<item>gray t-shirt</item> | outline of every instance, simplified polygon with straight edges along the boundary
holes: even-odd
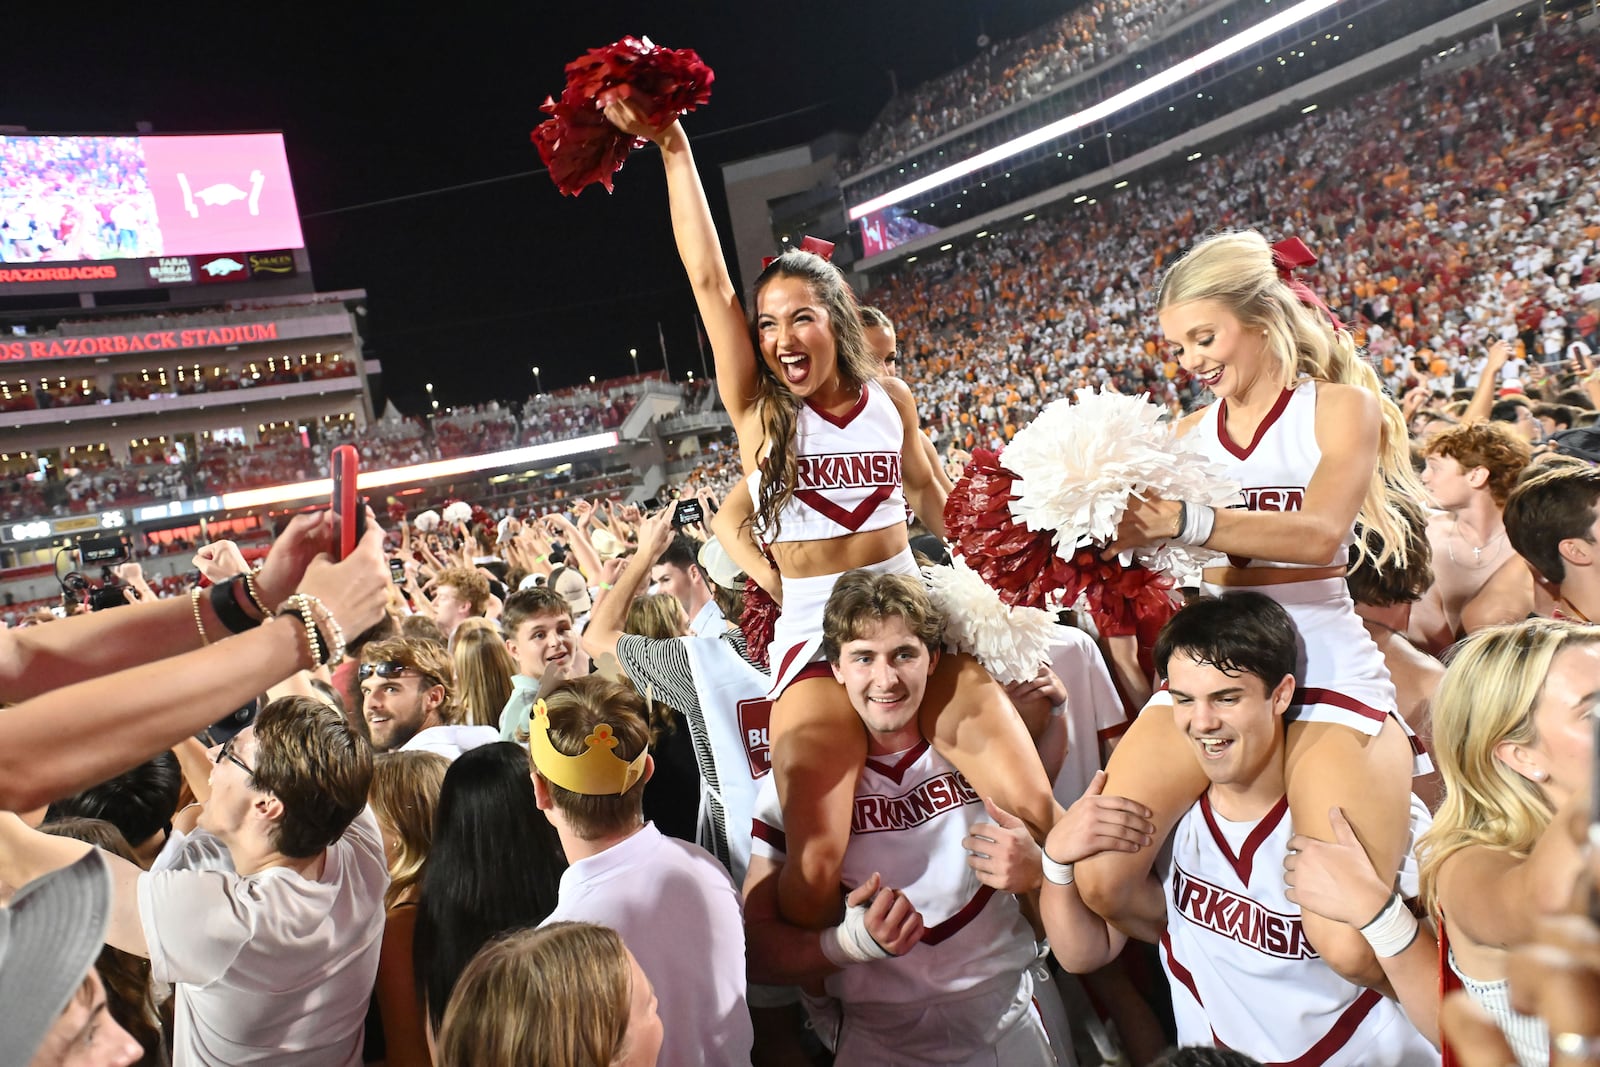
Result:
[[[388,882],[382,839],[370,808],[361,814],[327,853],[321,878],[313,882],[288,869],[275,868],[244,876],[224,870],[179,869],[147,872],[138,880],[138,905],[156,983],[176,983],[173,1067],[253,1065],[356,1067],[362,1063],[363,1024],[375,978],[384,919],[382,898]]]

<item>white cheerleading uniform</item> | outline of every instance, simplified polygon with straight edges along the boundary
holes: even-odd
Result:
[[[807,541],[829,539],[906,523],[901,468],[905,429],[898,409],[879,381],[867,381],[854,408],[837,417],[806,402],[799,408],[794,436],[789,445],[796,455],[797,484],[792,498],[779,514],[777,531],[762,531],[769,542]],[[752,500],[759,500],[760,468],[752,475]]]
[[[776,531],[759,531],[768,542],[814,541],[868,532],[906,523],[907,510],[902,485],[903,422],[897,407],[877,380],[866,382],[857,405],[838,417],[804,403],[798,412],[792,446],[796,454],[797,483],[793,496],[779,514]],[[778,696],[808,665],[821,661],[822,611],[839,573],[807,578],[784,577],[782,613],[777,621],[767,657],[772,671],[771,693]],[[874,566],[873,570],[919,575],[910,548]],[[762,472],[759,468],[748,477],[751,498],[758,501]]]
[[[921,740],[914,748],[893,756],[868,758],[856,787],[851,836],[844,858],[841,880],[848,886],[860,885],[878,871],[884,887],[901,890],[924,918],[925,938],[905,955],[850,966],[826,979],[826,991],[839,1002],[837,1019],[819,1019],[820,1030],[837,1023],[837,1064],[911,1065],[925,1063],[1047,1065],[1055,1062],[1032,1002],[1033,985],[1028,970],[1036,955],[1036,942],[1014,896],[984,886],[967,864],[962,842],[974,823],[988,821],[981,800],[955,768]],[[787,853],[775,782],[769,777],[762,782],[753,825],[752,854],[783,862]]]
[[[1161,959],[1169,979],[1180,1045],[1217,1045],[1248,1054],[1270,1067],[1434,1067],[1441,1057],[1392,1000],[1346,981],[1321,960],[1303,933],[1300,907],[1288,900],[1283,865],[1293,831],[1285,797],[1260,822],[1231,823],[1215,813],[1206,794],[1176,825],[1162,870],[1168,922],[1161,941]],[[1417,802],[1412,807],[1413,840],[1427,824],[1427,809]]]
[[[1202,586],[1204,593],[1215,596],[1246,591],[1261,593],[1283,605],[1298,630],[1295,694],[1285,721],[1333,722],[1376,736],[1389,716],[1406,726],[1397,713],[1397,696],[1381,653],[1357,615],[1343,576],[1262,586]],[[1312,379],[1284,392],[1259,426],[1253,440],[1241,446],[1226,434],[1226,399],[1207,407],[1198,425],[1183,438],[1184,444],[1220,465],[1241,485],[1244,508],[1255,511],[1296,511],[1302,508],[1307,486],[1323,457],[1315,435],[1317,383]],[[1312,566],[1229,555],[1233,566],[1283,569],[1345,567],[1356,533],[1347,531],[1332,559]],[[1413,735],[1414,774],[1431,772],[1432,764]],[[1152,699],[1167,701],[1164,691]]]

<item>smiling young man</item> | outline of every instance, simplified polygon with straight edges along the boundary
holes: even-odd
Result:
[[[381,835],[366,802],[372,767],[371,749],[337,710],[310,698],[286,697],[268,704],[253,723],[215,753],[209,798],[197,826],[214,845],[215,860],[204,869],[159,869],[148,873],[115,856],[104,855],[113,883],[105,944],[150,959],[153,981],[176,984],[173,1067],[207,1064],[360,1065],[365,1015],[376,973],[388,876]],[[18,884],[73,864],[93,848],[84,842],[41,834],[7,813],[0,816],[0,881]]]
[[[1300,907],[1290,897],[1283,870],[1292,834],[1285,788],[1285,739],[1283,719],[1295,692],[1296,632],[1280,604],[1258,593],[1240,593],[1194,601],[1170,620],[1157,640],[1154,659],[1172,697],[1175,720],[1211,785],[1179,822],[1171,835],[1171,852],[1148,885],[1164,897],[1165,929],[1154,931],[1170,982],[1180,1045],[1213,1044],[1243,1051],[1264,1061],[1335,1065],[1423,1065],[1439,1063],[1439,1055],[1392,1000],[1344,980],[1320,959],[1303,931]],[[1424,973],[1432,964],[1414,919],[1394,939],[1377,920],[1362,928],[1390,977],[1420,960]]]
[[[492,727],[456,723],[458,708],[452,694],[453,664],[446,650],[435,642],[405,638],[393,638],[364,645],[357,673],[363,701],[363,711],[375,751],[418,750],[434,752],[453,760],[465,751],[499,740],[499,733]]]
[[[589,663],[581,648],[572,608],[562,594],[548,587],[542,586],[518,591],[507,598],[502,617],[507,647],[518,672],[511,677],[513,691],[501,713],[499,724],[499,740],[517,743],[524,743],[532,708],[540,693],[567,679],[585,676],[589,671]]]
[[[1014,894],[1039,886],[1039,852],[1019,820],[985,804],[957,770],[933,750],[919,732],[918,714],[943,641],[944,619],[933,607],[919,581],[907,576],[856,570],[841,576],[824,610],[824,649],[868,735],[868,755],[856,787],[851,838],[844,856],[843,880],[851,888],[843,923],[820,933],[784,922],[777,909],[777,884],[787,853],[777,786],[767,777],[757,800],[752,857],[745,887],[749,963],[752,980],[777,984],[822,983],[830,999],[808,1003],[819,1032],[832,1037],[837,1065],[946,1063],[1044,1065],[1056,1062],[1032,999],[1035,940]],[[991,818],[1003,828],[981,842],[968,835]],[[969,863],[968,840],[980,845],[984,855]]]

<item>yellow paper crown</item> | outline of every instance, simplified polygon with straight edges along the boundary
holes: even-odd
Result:
[[[643,775],[648,749],[643,750],[632,762],[624,761],[612,751],[619,743],[609,724],[599,723],[585,739],[586,750],[580,756],[571,756],[558,751],[550,742],[548,708],[541,698],[534,706],[529,733],[529,751],[533,764],[546,779],[571,792],[591,796],[619,795],[625,793]]]

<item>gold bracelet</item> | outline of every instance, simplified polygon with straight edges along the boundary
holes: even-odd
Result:
[[[211,641],[205,631],[200,606],[201,593],[199,587],[197,586],[191,589],[190,599],[193,617],[202,642],[202,647],[209,645]]]
[[[243,582],[247,597],[264,620],[270,613],[261,596],[255,581],[255,576],[259,571],[249,570],[243,574]]]
[[[304,595],[298,593],[291,595],[278,612],[279,617],[286,614],[295,615],[303,625],[307,644],[312,660],[312,669],[327,662],[323,657],[323,648],[320,636],[316,627],[313,613]]]
[[[315,595],[299,594],[311,609],[319,625],[326,625],[332,637],[327,663],[339,662],[344,656],[346,651],[346,641],[342,628],[329,609]]]

